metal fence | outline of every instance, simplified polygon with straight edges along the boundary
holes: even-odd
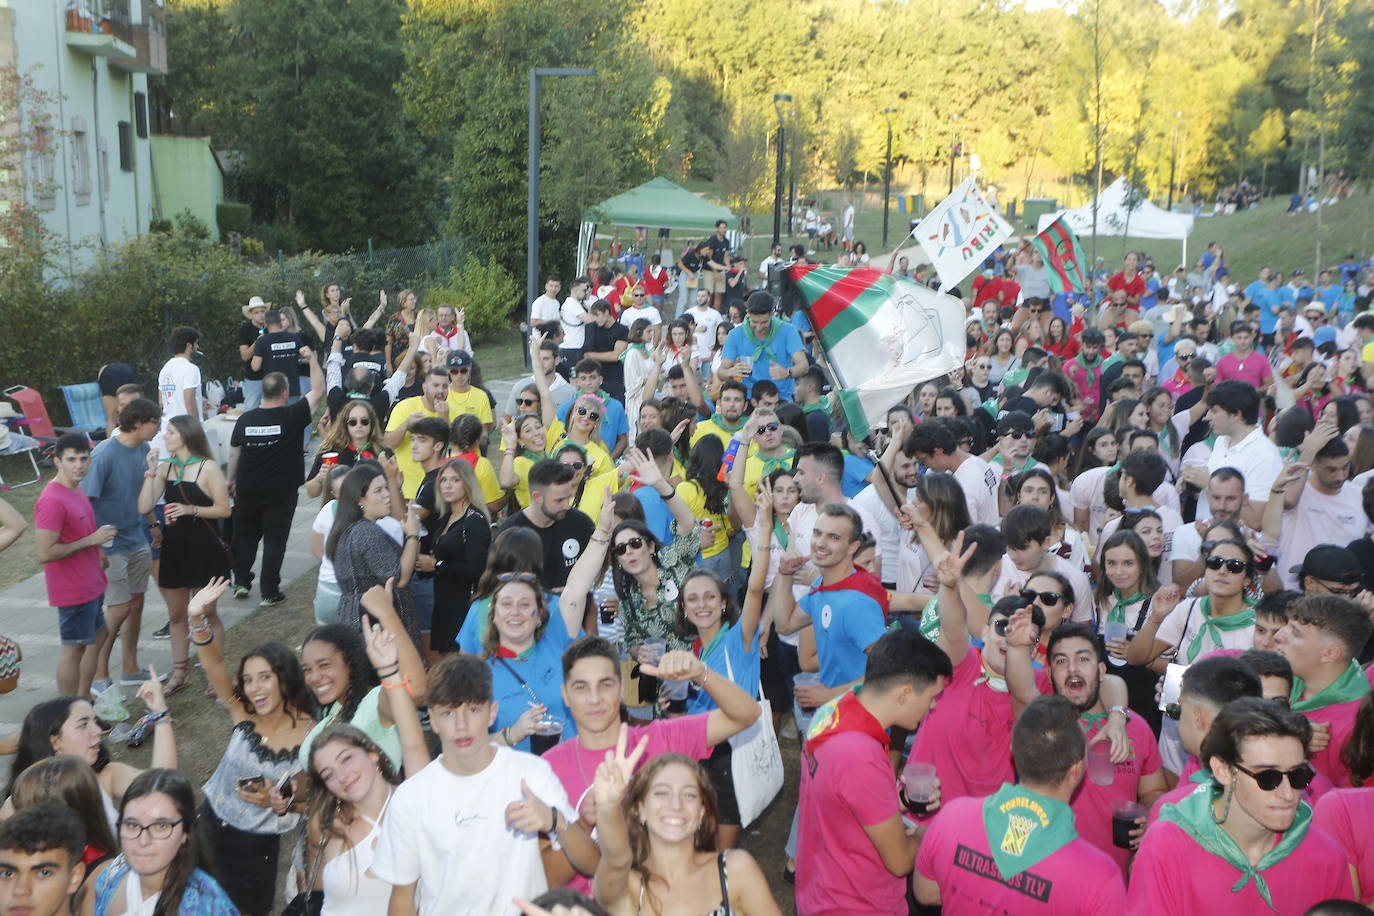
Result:
[[[340,283],[344,297],[353,299],[355,307],[377,302],[379,290],[387,291],[391,309],[395,309],[396,295],[401,289],[413,289],[420,295],[432,288],[449,286],[454,271],[474,253],[472,239],[465,237],[442,239],[409,248],[375,249],[369,240],[367,250],[344,254],[325,254],[307,253],[292,255],[277,252],[260,265],[264,299],[280,303],[290,303],[296,289],[301,289],[312,306],[318,304],[321,287],[328,283]]]

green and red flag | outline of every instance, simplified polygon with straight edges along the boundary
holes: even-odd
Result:
[[[944,374],[963,364],[966,350],[966,312],[962,301],[873,268],[846,268],[818,265],[795,265],[786,270],[808,315],[834,379],[837,396],[853,434],[862,439],[885,418],[887,410],[905,398],[918,384]]]
[[[1031,240],[1031,244],[1041,256],[1051,289],[1056,294],[1067,292],[1082,292],[1086,290],[1086,279],[1084,271],[1084,252],[1075,234],[1062,214]]]

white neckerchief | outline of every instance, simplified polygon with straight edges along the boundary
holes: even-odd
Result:
[[[131,868],[125,878],[126,916],[152,916],[160,896],[160,891],[145,899],[141,894],[140,875]]]

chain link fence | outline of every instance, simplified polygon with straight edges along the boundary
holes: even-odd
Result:
[[[412,289],[423,299],[428,289],[451,286],[453,274],[476,252],[471,238],[464,237],[442,239],[409,248],[374,249],[370,241],[367,250],[344,254],[325,254],[307,253],[288,255],[281,253],[253,258],[261,289],[258,294],[270,303],[281,305],[292,303],[296,289],[304,291],[307,304],[313,307],[320,305],[322,290],[327,284],[338,283],[342,288],[344,298],[351,298],[357,314],[366,314],[362,306],[376,307],[381,290],[387,291],[389,311],[395,309],[399,290]]]

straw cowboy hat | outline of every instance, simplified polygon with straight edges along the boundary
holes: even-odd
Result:
[[[263,299],[259,296],[253,296],[249,301],[247,305],[243,306],[241,310],[245,318],[251,319],[251,312],[256,309],[267,309],[267,305]]]

